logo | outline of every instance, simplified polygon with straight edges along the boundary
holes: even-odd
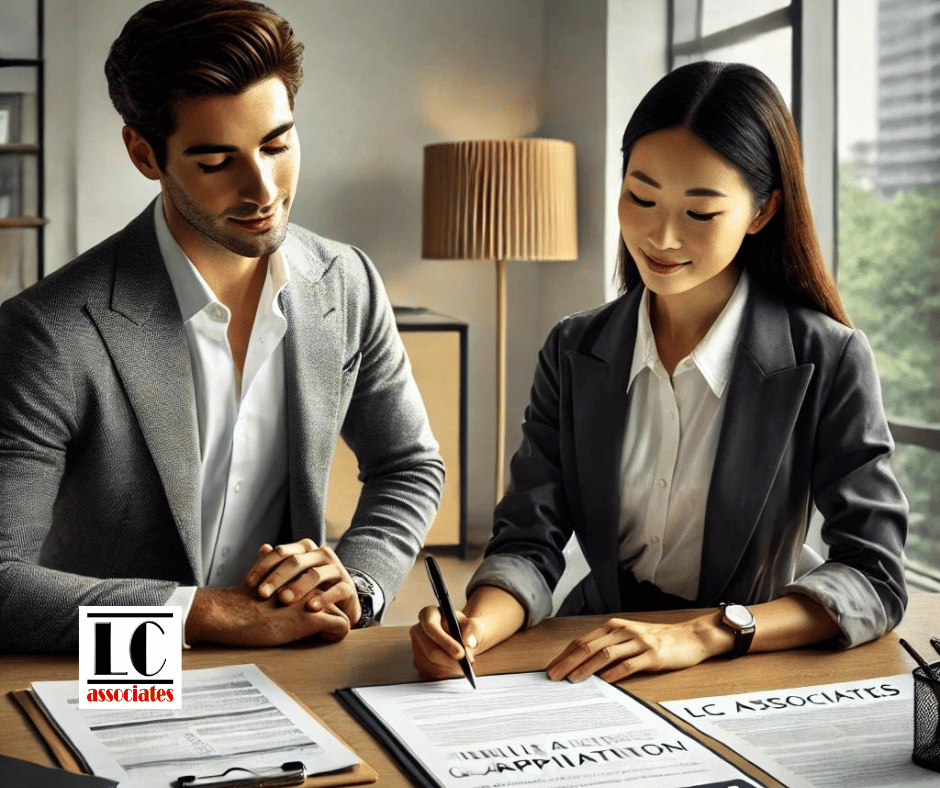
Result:
[[[181,709],[181,677],[182,619],[180,606],[79,606],[79,709],[121,708],[127,710],[150,708]]]

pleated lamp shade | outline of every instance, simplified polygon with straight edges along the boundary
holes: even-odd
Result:
[[[423,231],[422,256],[426,259],[569,260],[577,258],[576,177],[574,144],[562,140],[524,138],[520,139],[468,141],[430,145],[424,148]]]

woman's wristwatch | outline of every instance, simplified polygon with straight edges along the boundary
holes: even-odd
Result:
[[[720,624],[731,630],[734,635],[734,643],[732,649],[725,655],[731,658],[735,658],[747,653],[751,645],[756,629],[756,623],[753,615],[749,609],[743,605],[730,603],[720,603],[721,613]]]

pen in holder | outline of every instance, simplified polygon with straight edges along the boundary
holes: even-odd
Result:
[[[913,669],[914,689],[914,743],[912,755],[913,762],[922,767],[940,772],[940,678],[940,662],[933,664],[928,671],[924,666]]]

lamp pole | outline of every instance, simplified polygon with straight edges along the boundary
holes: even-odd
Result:
[[[497,258],[496,263],[496,406],[496,468],[495,501],[499,503],[505,491],[505,452],[506,406],[507,307],[506,260]]]

